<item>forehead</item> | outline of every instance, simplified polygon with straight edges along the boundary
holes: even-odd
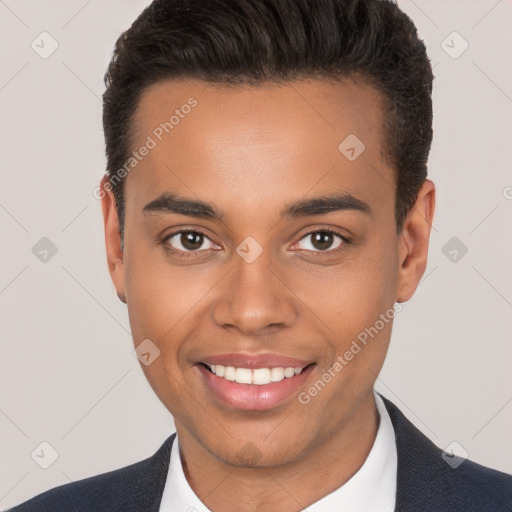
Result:
[[[260,86],[228,87],[192,80],[174,80],[155,84],[143,92],[135,115],[133,149],[149,144],[152,148],[128,177],[126,194],[140,201],[152,199],[155,194],[169,189],[187,196],[194,195],[213,203],[224,202],[227,207],[240,205],[240,196],[250,200],[255,207],[290,201],[314,188],[316,192],[346,191],[374,200],[384,194],[393,197],[393,173],[382,160],[382,126],[383,112],[381,95],[377,90],[361,81],[346,80],[342,82],[306,80],[281,84],[267,84]]]
[[[348,78],[341,81],[311,79],[281,84],[267,83],[256,86],[230,86],[193,80],[173,80],[154,84],[142,92],[136,112],[135,130],[139,137],[152,132],[159,123],[169,121],[174,113],[180,117],[171,121],[175,128],[187,115],[191,119],[186,124],[195,125],[194,118],[203,126],[201,136],[210,140],[241,142],[239,137],[258,135],[261,139],[283,135],[303,135],[306,127],[309,137],[328,133],[336,139],[349,129],[366,136],[369,128],[379,139],[382,116],[381,93],[361,79],[356,81]],[[193,99],[197,103],[190,115],[185,105]],[[285,132],[276,133],[273,128],[286,128]],[[173,128],[173,136],[179,137],[179,132]],[[179,131],[186,130],[183,123]],[[242,132],[232,128],[243,128]],[[193,125],[193,132],[199,127]],[[222,122],[229,121],[229,125]]]

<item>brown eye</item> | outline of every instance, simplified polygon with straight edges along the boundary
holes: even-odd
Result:
[[[203,233],[192,231],[182,231],[171,236],[167,241],[167,242],[174,250],[188,252],[210,249],[214,247],[214,245]]]
[[[324,252],[338,248],[344,241],[341,235],[328,231],[318,231],[311,233],[302,238],[299,244],[302,244],[302,249],[318,252]]]

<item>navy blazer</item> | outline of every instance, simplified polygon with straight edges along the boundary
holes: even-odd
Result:
[[[398,459],[396,505],[395,512],[499,512],[512,511],[512,476],[482,466],[467,460],[454,470],[441,457],[442,451],[438,448],[407,420],[395,405],[384,399],[395,431]],[[171,448],[175,437],[173,433],[152,457],[123,468],[52,489],[8,511],[10,512],[158,512],[168,471]]]

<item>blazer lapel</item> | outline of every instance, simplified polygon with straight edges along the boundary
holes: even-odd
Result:
[[[135,479],[127,485],[131,499],[130,501],[131,505],[129,509],[124,508],[122,512],[159,512],[160,505],[169,467],[171,448],[176,436],[175,433],[170,436],[153,456],[140,463]]]
[[[443,460],[441,456],[442,451],[425,436],[401,413],[399,409],[386,398],[382,397],[391,419],[395,433],[398,463],[397,472],[397,486],[395,512],[433,512],[431,510],[457,512],[463,512],[468,510],[460,499],[456,499],[451,488],[451,484],[453,477],[452,470]],[[434,508],[432,504],[437,504]]]

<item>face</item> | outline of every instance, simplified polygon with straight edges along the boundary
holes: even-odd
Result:
[[[406,300],[413,292],[424,269],[433,191],[423,189],[401,235],[397,235],[395,220],[395,173],[382,158],[382,99],[375,89],[356,82],[333,83],[313,80],[269,87],[227,89],[196,81],[172,81],[154,85],[144,92],[136,112],[134,150],[147,146],[126,178],[124,252],[120,253],[117,221],[111,192],[103,199],[109,267],[118,292],[126,296],[135,347],[150,339],[150,358],[160,350],[159,356],[142,368],[156,393],[174,417],[179,437],[189,437],[218,459],[233,465],[277,466],[303,457],[347,427],[368,400],[389,346],[394,302]],[[250,441],[258,456],[245,456]]]

